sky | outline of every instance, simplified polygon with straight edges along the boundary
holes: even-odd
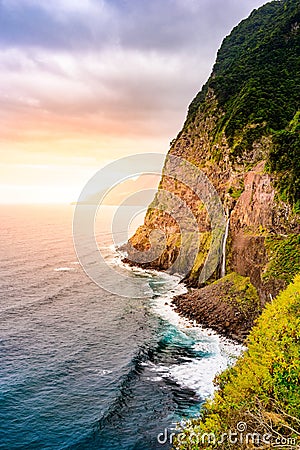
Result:
[[[111,161],[132,154],[148,152],[167,153],[170,142],[181,129],[190,102],[208,78],[222,40],[240,20],[248,16],[252,10],[267,2],[262,0],[50,0],[0,0],[0,203],[50,203],[75,201],[84,185],[96,171]]]

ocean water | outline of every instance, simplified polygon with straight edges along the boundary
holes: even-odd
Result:
[[[1,206],[0,328],[0,449],[10,450],[19,449],[117,449],[166,449],[172,447],[170,442],[163,443],[156,438],[167,429],[170,434],[178,421],[198,415],[203,401],[213,393],[213,379],[216,373],[224,369],[241,352],[241,347],[206,330],[192,325],[178,316],[169,305],[173,294],[185,291],[178,278],[159,273],[127,268],[121,265],[111,246],[108,215],[102,215],[97,224],[98,243],[103,248],[110,263],[134,278],[142,276],[150,292],[150,297],[140,300],[113,295],[100,288],[87,277],[76,258],[72,238],[72,206]]]

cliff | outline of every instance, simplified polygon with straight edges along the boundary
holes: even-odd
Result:
[[[300,269],[300,219],[300,138],[299,134],[300,64],[300,0],[280,0],[271,2],[256,10],[224,39],[209,79],[191,103],[183,128],[171,144],[168,157],[172,156],[187,160],[201,171],[213,185],[223,205],[225,218],[228,222],[228,235],[223,249],[219,251],[219,262],[214,273],[205,280],[205,284],[214,282],[223,275],[233,273],[248,278],[258,293],[260,305],[257,311],[282,290]],[[128,261],[138,261],[139,251],[150,251],[150,236],[153,230],[162,230],[165,235],[165,246],[159,257],[150,262],[141,265],[161,270],[168,270],[176,261],[180,252],[181,232],[178,222],[187,213],[181,204],[168,209],[163,204],[159,192],[147,212],[143,226],[139,228],[127,247]],[[198,224],[199,249],[192,268],[184,279],[192,288],[203,287],[203,281],[199,277],[210,249],[212,220],[206,205],[195,192],[194,186],[187,185],[183,182],[185,166],[178,165],[173,176],[168,173],[166,161],[158,191],[168,192],[184,201]],[[222,271],[222,259],[226,255],[225,266]]]

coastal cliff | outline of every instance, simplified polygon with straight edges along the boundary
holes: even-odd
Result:
[[[203,404],[200,417],[189,421],[179,430],[174,443],[176,449],[194,449],[299,448],[300,430],[300,379],[299,375],[300,345],[299,325],[300,309],[300,32],[300,0],[276,0],[253,11],[249,18],[241,22],[223,42],[209,80],[191,103],[183,128],[171,144],[156,197],[149,207],[144,222],[127,244],[128,261],[146,267],[171,271],[179,257],[182,244],[180,223],[184,223],[185,208],[181,202],[169,205],[160,194],[166,192],[183,199],[197,224],[199,248],[191,269],[185,274],[184,281],[189,287],[189,293],[173,298],[174,307],[186,317],[240,342],[246,342],[247,348],[235,365],[218,376],[215,381],[218,388],[213,399]],[[184,183],[186,167],[179,159],[186,160],[204,174],[203,191],[207,186],[207,179],[213,185],[212,196],[221,200],[223,211],[219,229],[223,237],[219,242],[218,256],[214,271],[204,272],[209,275],[203,280],[202,273],[212,246],[214,223],[207,203],[199,195],[199,178],[187,177],[192,183]],[[158,258],[147,261],[138,258],[143,252],[151,255],[154,230],[161,230],[165,237],[164,243],[159,236],[158,243],[165,247]],[[179,158],[177,166],[169,170],[170,157]],[[181,263],[175,267],[179,273],[185,267]]]
[[[199,233],[199,250],[193,266],[185,278],[185,282],[193,289],[187,296],[191,308],[187,308],[187,302],[174,300],[178,309],[190,318],[196,319],[192,309],[200,305],[197,299],[211,306],[216,300],[215,289],[218,293],[217,298],[221,301],[223,295],[228,296],[228,280],[222,280],[222,276],[232,274],[231,278],[244,277],[244,283],[251,286],[252,296],[246,309],[251,312],[246,321],[249,325],[242,332],[240,338],[245,336],[252,326],[255,318],[266,304],[283,290],[300,270],[300,149],[300,79],[300,4],[299,0],[284,0],[271,2],[252,12],[248,19],[242,21],[222,43],[210,78],[191,103],[183,128],[171,143],[169,154],[188,161],[204,173],[214,187],[222,203],[228,226],[224,246],[219,253],[219,262],[213,274],[204,283],[199,284],[199,275],[205,263],[211,243],[211,219],[204,204],[191,187],[180,181],[183,167],[178,166],[173,177],[167,176],[163,170],[158,194],[148,209],[144,223],[130,240],[127,247],[128,261],[138,261],[138,252],[150,251],[150,235],[153,230],[162,230],[165,235],[165,248],[157,259],[140,265],[160,270],[168,270],[177,259],[180,251],[180,229],[173,215],[158,207],[160,201],[159,192],[166,191],[183,200],[197,221]],[[232,304],[233,316],[239,314],[238,299],[243,300],[243,293],[238,288],[236,304]],[[185,213],[179,205],[175,217]],[[213,323],[205,315],[205,323],[214,328]],[[223,325],[214,327],[219,331],[226,331]],[[223,302],[224,308],[228,310],[228,302]],[[211,317],[215,311],[212,306]]]

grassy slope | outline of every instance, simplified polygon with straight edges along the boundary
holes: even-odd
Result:
[[[272,303],[268,304],[251,333],[248,340],[248,350],[238,361],[236,365],[220,375],[217,381],[220,387],[215,396],[214,400],[206,404],[203,413],[202,420],[195,420],[185,429],[181,438],[182,444],[177,443],[176,449],[217,448],[239,448],[239,446],[231,447],[226,443],[222,444],[201,446],[194,445],[191,433],[201,434],[214,432],[218,436],[230,429],[235,430],[237,423],[242,421],[247,423],[248,432],[258,431],[263,434],[273,429],[274,438],[278,434],[283,436],[299,438],[300,434],[300,287],[300,274]]]

